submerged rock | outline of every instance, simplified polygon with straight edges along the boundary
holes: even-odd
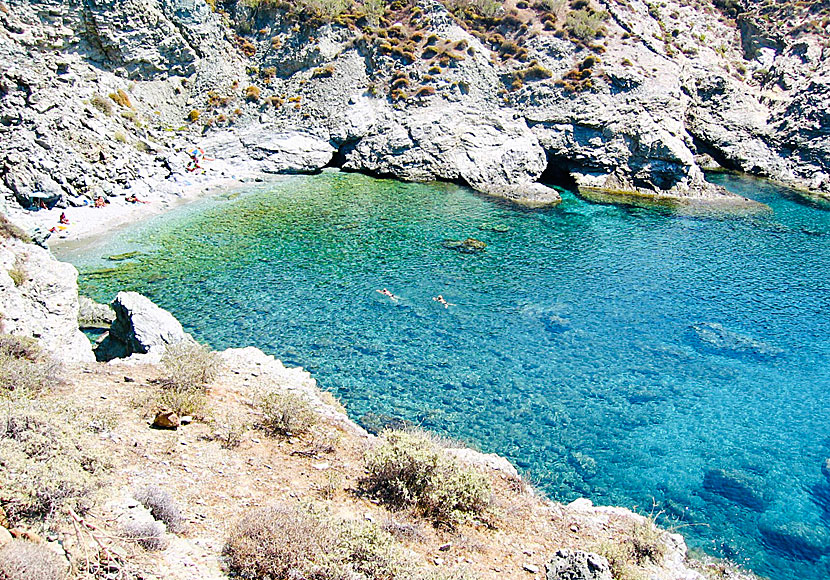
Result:
[[[768,507],[768,502],[760,488],[760,482],[756,482],[746,474],[732,470],[713,469],[706,472],[703,479],[703,487],[708,491],[719,495],[731,501],[754,511],[763,512]]]
[[[461,252],[462,253],[476,253],[484,251],[486,248],[486,243],[474,238],[468,238],[464,240],[444,240],[442,243],[443,247]]]
[[[816,562],[830,552],[830,536],[819,526],[811,525],[801,522],[768,522],[762,521],[759,525],[759,529],[764,545],[786,557],[812,562]]]
[[[612,580],[610,566],[606,558],[598,554],[576,550],[560,549],[545,567],[546,575],[546,580]]]
[[[784,351],[777,347],[727,329],[722,324],[705,322],[692,325],[689,329],[693,343],[698,347],[706,351],[727,356],[739,357],[746,356],[762,358],[771,358],[781,355]]]

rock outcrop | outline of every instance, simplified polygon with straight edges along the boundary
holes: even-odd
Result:
[[[154,358],[162,355],[166,346],[193,338],[185,332],[177,319],[167,311],[159,307],[147,298],[135,292],[119,292],[111,304],[115,317],[107,336],[96,349],[96,357],[100,360],[110,360],[114,358],[122,358],[136,354],[152,354]]]
[[[485,18],[430,0],[388,12],[381,27],[366,20],[300,18],[285,6],[224,1],[218,14],[207,3],[172,0],[85,2],[79,11],[67,0],[10,0],[0,14],[0,56],[6,64],[0,76],[0,198],[7,208],[40,204],[81,205],[100,195],[110,198],[150,192],[176,195],[182,184],[200,179],[185,172],[186,151],[199,144],[209,151],[208,173],[239,177],[260,172],[312,172],[329,165],[409,180],[453,180],[490,194],[535,204],[556,203],[558,194],[541,183],[556,182],[591,192],[682,202],[742,202],[706,182],[695,156],[704,152],[723,166],[771,178],[823,195],[830,195],[830,71],[821,12],[780,12],[787,25],[777,31],[761,8],[733,3],[734,14],[719,17],[716,10],[671,0],[659,5],[642,1],[593,0],[588,8],[553,11],[530,7]],[[572,24],[580,17],[595,31],[594,37]]]
[[[559,550],[546,566],[546,580],[612,580],[612,575],[608,561],[603,557],[597,554],[579,551]]]
[[[78,326],[79,301],[78,303],[77,271],[72,265],[57,261],[48,250],[14,238],[0,239],[0,332],[34,337],[59,360],[68,363],[88,362],[94,360],[90,343]]]

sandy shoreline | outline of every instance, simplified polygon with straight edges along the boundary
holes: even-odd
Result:
[[[126,201],[124,196],[109,197],[109,205],[97,208],[92,205],[32,211],[22,210],[9,216],[14,222],[29,232],[44,233],[55,228],[45,243],[52,250],[64,251],[78,246],[89,240],[161,214],[180,206],[208,196],[219,194],[255,183],[271,181],[286,177],[253,171],[249,166],[242,171],[232,171],[228,164],[220,161],[207,168],[199,175],[174,174],[169,178],[158,182],[143,194],[136,193],[137,198],[146,203],[131,203]],[[70,223],[62,226],[59,220],[63,212]]]

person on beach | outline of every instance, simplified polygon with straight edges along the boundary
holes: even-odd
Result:
[[[94,207],[99,208],[100,208],[104,207],[110,203],[109,200],[105,199],[103,196],[99,196],[95,198],[94,203]]]
[[[433,297],[433,300],[436,301],[441,304],[446,308],[447,308],[451,305],[456,305],[451,303],[450,303],[441,295],[436,296],[438,297]]]
[[[59,218],[59,223],[65,225],[69,225],[69,223],[70,223],[68,218],[64,212],[62,212]]]
[[[124,201],[135,204],[136,203],[149,203],[149,202],[142,200],[138,199],[134,194],[132,194],[124,199],[126,200]]]

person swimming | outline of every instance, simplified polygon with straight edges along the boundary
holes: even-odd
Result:
[[[386,288],[382,288],[384,289],[375,290],[379,293],[392,299],[393,300],[397,301],[399,298]]]
[[[451,305],[456,305],[451,303],[450,303],[441,295],[436,296],[438,297],[433,297],[433,300],[438,302],[443,305],[446,309],[447,308]]]

